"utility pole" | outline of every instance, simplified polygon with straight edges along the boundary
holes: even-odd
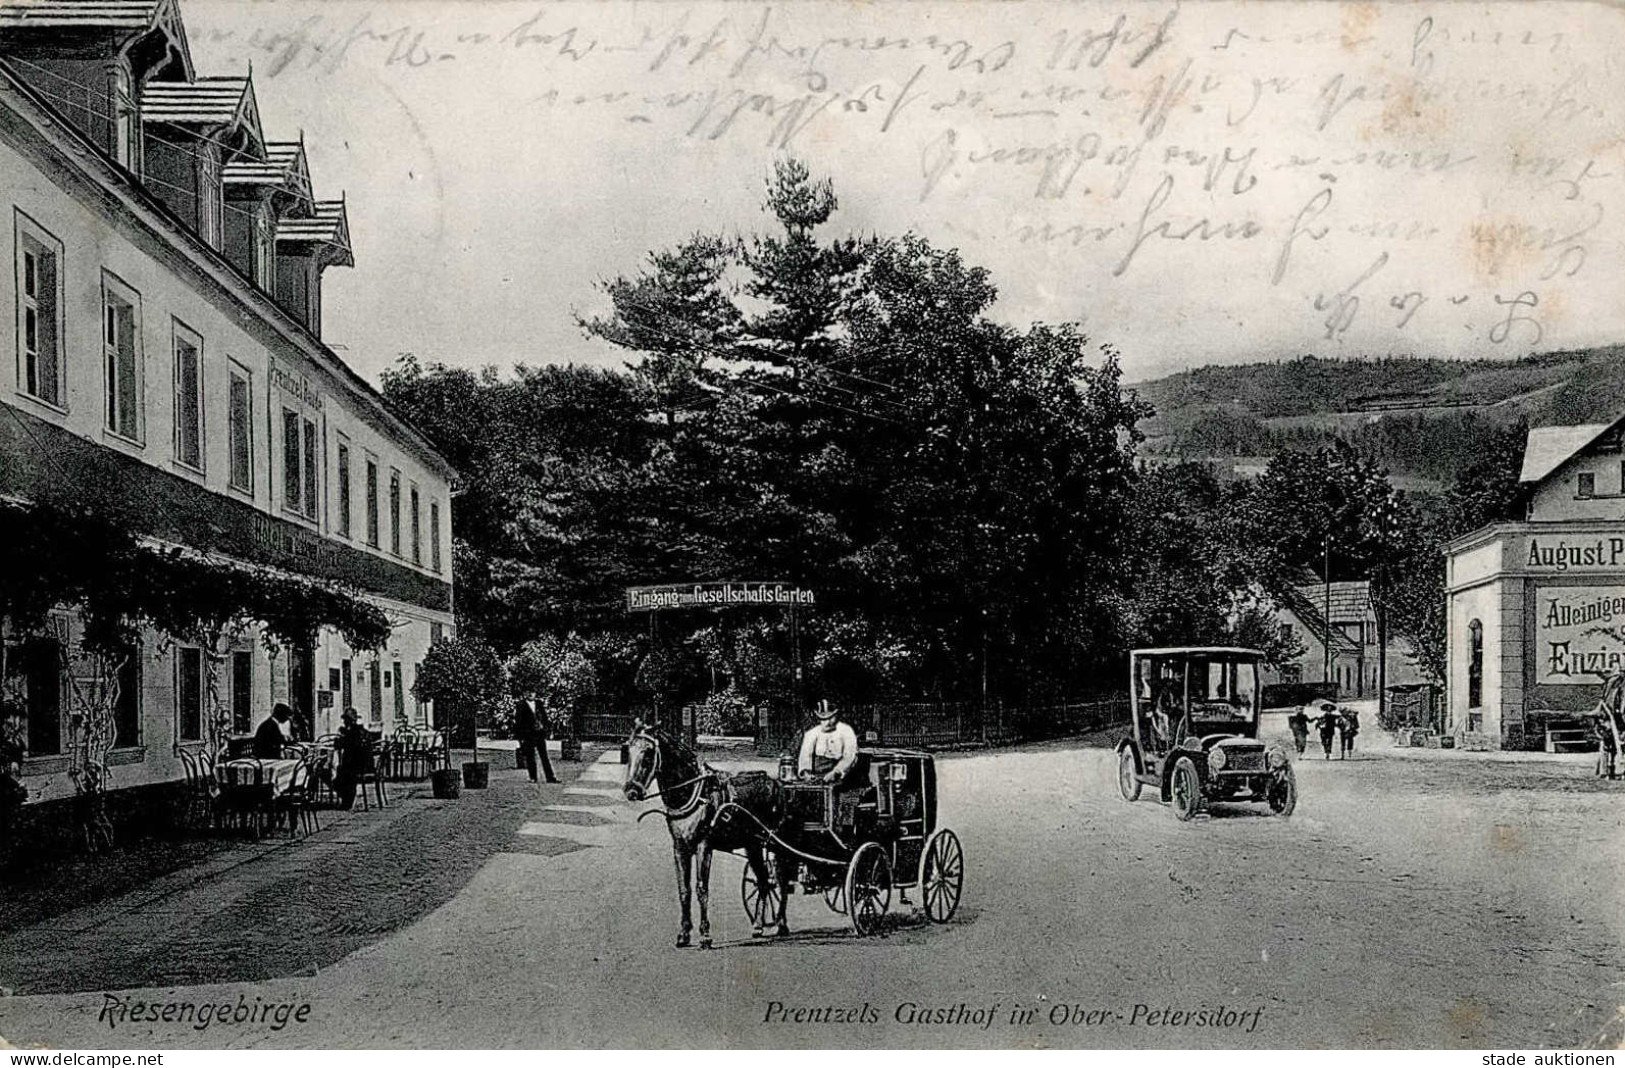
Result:
[[[1332,646],[1334,630],[1330,616],[1331,598],[1331,584],[1329,558],[1330,535],[1328,531],[1323,541],[1324,621],[1326,632],[1324,650],[1323,683],[1332,682]]]

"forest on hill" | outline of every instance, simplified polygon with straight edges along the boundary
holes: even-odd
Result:
[[[1522,427],[1609,421],[1625,411],[1625,345],[1538,355],[1517,360],[1406,358],[1332,359],[1307,356],[1295,360],[1196,368],[1132,387],[1156,408],[1156,415],[1142,423],[1148,454],[1191,460],[1270,457],[1285,451],[1313,449],[1340,439],[1400,475],[1444,484],[1475,461],[1487,440]]]

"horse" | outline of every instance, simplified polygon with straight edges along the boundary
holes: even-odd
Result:
[[[779,937],[789,934],[786,907],[794,864],[781,850],[773,849],[774,867],[770,873],[767,863],[766,829],[776,826],[783,813],[780,785],[764,772],[725,773],[704,765],[694,750],[663,731],[637,723],[631,733],[623,794],[632,803],[659,797],[665,808],[644,813],[663,812],[671,835],[682,920],[675,946],[689,947],[692,933],[690,880],[692,875],[700,911],[700,949],[712,948],[708,911],[710,869],[713,851],[744,851],[762,893],[754,920],[753,937],[764,937],[770,924]],[[767,891],[777,878],[777,915],[767,916],[772,895]]]

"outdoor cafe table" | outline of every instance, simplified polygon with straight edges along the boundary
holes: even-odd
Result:
[[[280,797],[292,785],[295,772],[302,761],[295,758],[230,761],[218,765],[217,769],[223,788],[248,787],[255,785],[254,764],[261,768],[259,782],[262,787],[268,787],[271,797]]]

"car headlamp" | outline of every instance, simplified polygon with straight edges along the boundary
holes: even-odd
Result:
[[[1223,770],[1227,762],[1227,758],[1225,750],[1221,747],[1217,747],[1210,752],[1208,764],[1211,770],[1216,772]]]
[[[1288,762],[1288,758],[1284,749],[1278,748],[1271,748],[1267,754],[1267,758],[1269,767],[1274,770],[1278,770],[1286,766]]]

